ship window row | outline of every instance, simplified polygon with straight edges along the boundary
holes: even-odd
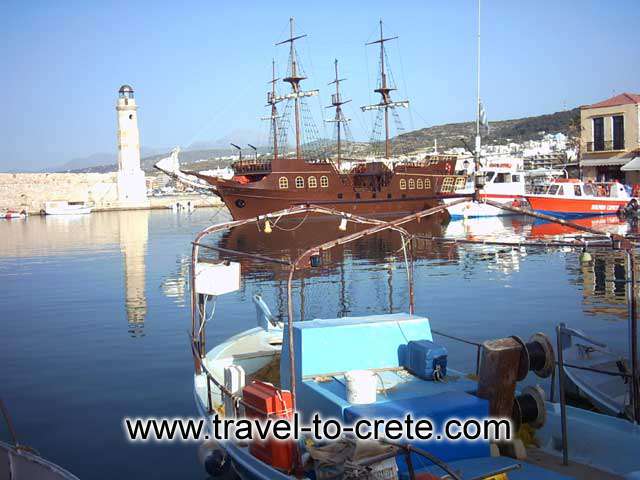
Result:
[[[309,176],[306,181],[308,188],[318,188],[318,179],[314,176]],[[297,176],[294,181],[295,187],[299,189],[305,188],[305,178],[301,176]],[[280,177],[278,183],[279,189],[289,189],[289,181],[287,177]],[[327,176],[320,176],[320,188],[327,188],[329,185],[329,180]]]
[[[403,178],[404,179],[400,179],[399,186],[401,190],[412,189],[420,189],[418,190],[427,189],[431,189],[431,182],[429,178],[421,179],[421,178],[416,180],[412,178],[410,178],[407,183],[407,180]]]
[[[454,190],[456,181],[456,177],[450,176],[448,176],[444,178],[444,179],[441,186],[441,193],[452,193]]]

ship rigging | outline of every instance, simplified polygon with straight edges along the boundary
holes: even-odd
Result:
[[[336,125],[337,142],[336,161],[330,159],[327,151],[319,155],[304,155],[315,146],[302,136],[316,135],[316,147],[321,145],[312,119],[306,119],[305,114],[310,112],[304,99],[318,95],[318,90],[304,90],[301,84],[306,78],[296,51],[296,42],[307,35],[296,34],[294,19],[289,20],[289,37],[275,44],[289,46],[288,74],[281,80],[290,85],[290,93],[278,95],[275,62],[272,62],[271,88],[267,95],[267,106],[270,110],[269,120],[273,147],[273,157],[257,157],[233,162],[234,177],[226,179],[194,171],[184,171],[176,167],[177,157],[163,160],[155,166],[178,180],[194,185],[204,186],[222,199],[235,219],[245,219],[298,205],[320,205],[340,210],[348,214],[398,216],[434,207],[458,185],[464,185],[465,178],[454,175],[456,157],[435,158],[431,157],[403,162],[393,161],[389,125],[389,113],[395,114],[396,109],[408,107],[408,100],[392,101],[390,93],[396,89],[388,77],[385,43],[397,37],[385,38],[380,24],[380,38],[370,43],[380,45],[380,83],[374,91],[382,96],[379,103],[362,107],[364,111],[376,109],[385,121],[385,148],[384,161],[351,160],[352,166],[344,174],[341,170],[344,158],[343,135],[348,136],[348,120],[341,107],[350,101],[341,98],[338,62],[334,61],[335,79],[328,85],[336,85],[330,107],[335,109],[335,117],[330,121]],[[295,156],[287,153],[286,138],[292,109],[295,138]],[[281,114],[277,109],[280,102],[287,102]]]

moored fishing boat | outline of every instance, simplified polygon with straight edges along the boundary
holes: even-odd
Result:
[[[603,215],[614,215],[635,199],[628,193],[623,185],[617,182],[596,183],[590,182],[585,182],[575,179],[556,179],[543,189],[541,193],[527,194],[524,197],[534,211],[558,217],[573,217]]]
[[[25,210],[19,211],[12,210],[8,210],[0,215],[0,219],[1,218],[9,220],[14,219],[26,219],[28,215],[26,211]]]
[[[619,417],[633,419],[631,400],[630,366],[628,361],[624,356],[614,352],[603,342],[588,336],[583,332],[579,330],[563,327],[562,332],[562,341],[564,353],[563,360],[569,364],[582,368],[576,369],[563,366],[565,373],[565,381],[568,393],[581,400],[585,400],[600,412]]]
[[[306,422],[316,411],[324,418],[335,418],[347,424],[363,419],[400,417],[409,411],[417,418],[430,418],[439,424],[447,418],[481,418],[505,414],[518,424],[529,423],[538,444],[529,460],[491,455],[501,450],[489,441],[404,441],[399,445],[378,444],[371,455],[354,453],[359,449],[343,438],[326,444],[307,437],[302,442],[228,440],[209,447],[216,450],[208,462],[209,471],[221,474],[232,465],[241,479],[296,478],[318,478],[330,468],[352,478],[428,478],[427,473],[441,479],[445,471],[452,478],[562,479],[569,478],[615,478],[640,474],[640,458],[637,454],[640,431],[636,426],[614,418],[544,401],[542,391],[526,387],[508,401],[499,402],[492,392],[507,391],[531,371],[546,378],[556,366],[552,346],[544,335],[534,335],[527,343],[513,338],[484,342],[477,378],[449,368],[446,351],[437,343],[428,318],[414,312],[412,245],[404,225],[418,217],[428,217],[434,210],[386,223],[311,206],[301,207],[250,220],[211,226],[199,233],[194,242],[192,264],[192,349],[195,367],[194,383],[196,404],[200,413],[213,422],[217,418],[289,418],[297,411]],[[327,318],[294,318],[293,291],[309,269],[321,268],[333,248],[382,231],[392,231],[402,236],[408,283],[409,305],[406,313]],[[282,267],[288,274],[288,312],[286,322],[278,321],[261,297],[254,296],[258,326],[234,336],[208,352],[205,348],[206,326],[214,321],[210,300],[240,288],[240,266],[230,259],[246,258]],[[312,246],[295,258],[270,258],[265,255],[219,247],[206,242],[207,236],[251,223],[268,235],[267,222],[277,222],[283,217],[308,213],[312,210],[333,218],[372,227]],[[573,471],[557,466],[564,420],[571,425],[572,438],[567,451],[571,453]],[[511,363],[496,359],[504,348],[511,351]],[[218,258],[201,257],[200,249],[218,252]]]
[[[92,207],[89,206],[82,202],[54,201],[47,201],[42,212],[47,215],[82,215],[91,213]]]
[[[36,450],[26,445],[19,443],[14,429],[8,413],[2,400],[0,398],[0,411],[6,423],[8,431],[12,438],[11,444],[0,441],[0,478],[10,480],[79,480],[76,476],[66,470],[58,465],[40,456]]]
[[[525,173],[522,167],[522,159],[509,158],[495,161],[485,160],[485,165],[478,169],[479,175],[484,178],[483,186],[478,191],[478,198],[483,199],[488,199],[505,205],[520,206],[521,200],[525,193]],[[447,209],[452,219],[512,215],[514,213],[483,203],[468,201],[461,204],[457,204]],[[470,176],[464,188],[454,190],[456,194],[466,194],[470,196],[475,193],[474,179]],[[444,199],[445,203],[451,203],[456,199]]]

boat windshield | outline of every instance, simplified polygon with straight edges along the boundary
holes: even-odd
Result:
[[[560,185],[551,185],[547,193],[550,195],[556,195],[558,194],[559,186]]]
[[[587,183],[583,185],[583,190],[585,195],[588,196],[597,196],[597,194],[596,189],[594,185],[590,183]]]
[[[508,173],[497,173],[495,179],[493,183],[511,183],[511,175]]]
[[[491,171],[486,171],[485,173],[486,183],[491,183],[493,177],[495,172]]]

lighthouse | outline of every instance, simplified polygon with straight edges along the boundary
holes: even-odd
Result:
[[[139,131],[137,123],[137,106],[135,101],[133,88],[127,84],[120,87],[116,106],[117,116],[118,170],[117,176],[118,200],[124,206],[145,206],[148,202],[146,194],[146,185],[144,172],[140,169],[140,146]]]

